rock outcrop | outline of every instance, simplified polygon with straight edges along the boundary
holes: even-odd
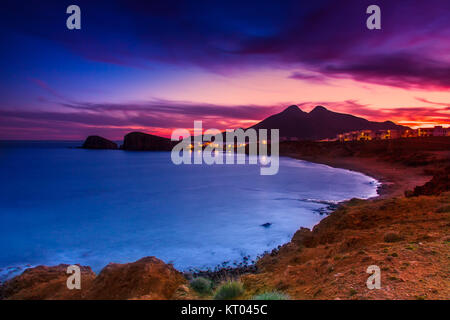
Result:
[[[90,299],[105,299],[109,300],[124,299],[149,299],[154,300],[167,299],[171,299],[179,286],[185,284],[186,280],[180,272],[175,269],[172,265],[166,264],[162,261],[154,257],[146,257],[132,263],[122,264],[111,263],[102,270],[94,281],[85,298]]]
[[[442,193],[450,190],[450,166],[447,166],[445,169],[437,171],[433,176],[431,180],[423,185],[415,187],[412,194],[413,196],[428,195],[438,195]]]
[[[93,135],[95,136],[88,136],[84,143],[83,142],[82,148],[89,149],[116,149],[118,148],[117,144],[109,140],[99,136]]]
[[[313,239],[311,230],[307,228],[302,227],[298,230],[297,230],[291,240],[294,243],[300,246],[302,246],[311,247],[313,244],[312,239]]]
[[[47,300],[62,299],[66,300],[75,299],[82,299],[84,295],[90,287],[95,277],[95,274],[90,267],[80,266],[81,274],[81,290],[69,290],[66,283],[70,274],[66,274],[68,265],[61,264],[53,267],[41,266],[25,270],[21,275],[17,276],[0,286],[0,299],[21,300]]]
[[[68,265],[61,264],[53,267],[41,266],[25,270],[22,274],[6,282],[0,286],[0,299],[18,300],[77,299],[101,300],[130,299],[171,299],[175,294],[180,286],[185,285],[186,281],[182,274],[172,266],[154,257],[146,257],[132,263],[122,264],[111,263],[107,266],[96,276],[90,267],[81,267],[81,289],[68,289],[66,283],[70,275],[66,273]]]
[[[124,150],[137,151],[170,151],[177,142],[174,142],[169,139],[153,135],[140,132],[132,132],[125,135],[124,139],[124,143],[122,147]]]

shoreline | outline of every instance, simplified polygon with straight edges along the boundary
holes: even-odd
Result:
[[[284,156],[315,163],[327,165],[334,168],[339,168],[361,173],[365,175],[373,178],[380,184],[377,189],[378,196],[373,197],[365,200],[381,198],[386,198],[398,196],[403,196],[405,191],[413,188],[418,185],[422,185],[431,179],[432,175],[425,175],[422,167],[415,168],[383,161],[372,158],[362,158],[346,157],[334,158],[325,156],[321,157],[317,156],[303,156],[295,154],[282,154]]]
[[[306,161],[311,163],[320,164],[339,169],[343,169],[363,174],[375,180],[378,185],[376,191],[378,195],[360,200],[367,201],[392,197],[396,196],[401,191],[403,192],[407,190],[404,186],[400,186],[398,181],[391,181],[393,177],[389,178],[379,167],[375,172],[366,162],[352,161],[347,161],[356,159],[336,159],[299,156],[295,154],[280,154],[280,156],[298,160]],[[248,274],[255,274],[259,272],[257,265],[259,260],[268,255],[271,256],[277,254],[282,247],[288,245],[293,239],[269,251],[266,251],[257,256],[254,263],[243,266],[216,268],[212,268],[215,270],[202,270],[198,269],[194,272],[179,271],[189,280],[193,277],[205,277],[211,280],[224,279],[228,278],[233,279],[237,276]],[[332,214],[338,209],[340,205],[345,204],[353,199],[346,199],[332,204],[328,203],[319,214],[324,216],[311,230],[317,225],[319,225],[324,218]],[[411,177],[411,183],[417,183],[422,184],[429,180],[432,176],[427,176],[417,173]],[[411,169],[406,167],[400,167],[405,170]],[[297,232],[305,227],[300,226]],[[392,168],[387,168],[387,172]]]

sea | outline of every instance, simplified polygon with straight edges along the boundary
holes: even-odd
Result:
[[[154,256],[182,271],[212,269],[218,266],[234,266],[252,261],[262,254],[288,242],[300,227],[311,228],[327,215],[327,208],[342,201],[354,198],[369,198],[377,195],[378,181],[361,173],[281,156],[278,174],[269,176],[261,175],[259,165],[242,164],[226,165],[174,165],[168,152],[135,152],[119,150],[87,150],[79,148],[82,141],[0,141],[0,281],[6,280],[28,268],[40,265],[75,264],[88,265],[97,273],[109,263],[128,263],[147,256]]]

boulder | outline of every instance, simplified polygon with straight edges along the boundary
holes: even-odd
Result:
[[[116,149],[118,148],[117,144],[109,140],[99,136],[88,136],[84,143],[83,142],[82,148],[89,149]]]
[[[137,151],[170,151],[177,142],[174,142],[169,139],[153,135],[140,132],[132,132],[125,135],[124,139],[124,143],[122,147],[124,150]]]

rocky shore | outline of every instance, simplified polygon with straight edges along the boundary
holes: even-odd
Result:
[[[297,299],[450,299],[450,270],[448,260],[450,253],[450,137],[431,137],[417,139],[346,143],[288,143],[280,147],[281,154],[301,159],[362,172],[377,178],[382,184],[379,197],[368,200],[355,199],[339,204],[335,210],[312,229],[301,228],[289,243],[284,245],[274,254],[266,255],[257,262],[258,274],[246,275],[241,278],[247,290],[247,297],[268,289],[282,291]],[[378,265],[381,270],[381,290],[369,290],[365,284],[369,275],[366,271],[369,265]]]
[[[82,290],[67,290],[65,266],[31,268],[0,286],[0,298],[7,299],[201,299],[189,286],[189,278],[203,276],[218,282],[228,278],[239,279],[244,285],[245,293],[242,298],[249,298],[255,294],[274,290],[286,293],[293,299],[450,299],[450,270],[448,260],[450,253],[450,169],[450,138],[446,137],[416,139],[347,143],[321,143],[289,142],[280,144],[281,154],[297,158],[362,172],[379,179],[383,184],[380,190],[381,196],[370,200],[353,199],[338,205],[336,209],[311,230],[303,228],[297,231],[290,242],[263,256],[255,263],[234,268],[228,267],[182,274],[169,265],[153,257],[144,258],[134,263],[108,265],[96,276],[89,267],[82,267]],[[370,290],[365,286],[369,275],[366,271],[369,265],[378,265],[381,271],[381,289]]]

